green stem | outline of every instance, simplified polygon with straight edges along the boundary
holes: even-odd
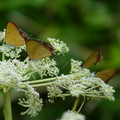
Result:
[[[34,84],[39,83],[52,81],[56,79],[57,79],[57,77],[53,77],[53,78],[42,79],[40,80],[30,81],[29,84]]]
[[[86,99],[85,100],[85,96],[84,95],[84,99],[80,107],[77,112],[78,114],[82,108],[84,104]]]
[[[79,97],[77,97],[74,103],[72,110],[74,112],[76,109],[79,101]]]
[[[5,59],[4,53],[2,51],[2,61],[6,60]]]
[[[52,82],[48,83],[38,84],[31,85],[32,87],[36,87],[47,86],[52,84]]]
[[[12,115],[11,106],[11,102],[10,91],[5,92],[7,93],[3,93],[4,99],[4,109],[3,109],[5,120],[12,120]]]
[[[31,81],[29,81],[29,84],[32,84],[44,82],[48,82],[61,78],[62,76],[57,77],[59,76],[55,77],[49,78],[39,80]],[[64,75],[67,76],[71,76],[73,74],[67,74],[69,75]]]

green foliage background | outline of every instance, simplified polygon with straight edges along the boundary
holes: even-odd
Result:
[[[8,21],[13,21],[29,34],[30,38],[36,38],[45,41],[47,37],[55,38],[62,40],[67,43],[68,47],[70,48],[70,52],[64,56],[54,56],[58,64],[61,69],[61,73],[65,73],[65,74],[69,72],[69,65],[67,65],[63,68],[64,64],[70,61],[70,58],[81,60],[85,60],[95,49],[101,49],[103,58],[101,62],[91,68],[91,71],[97,71],[110,68],[114,68],[119,70],[120,66],[120,1],[118,0],[58,0],[0,0],[0,30],[2,31],[6,26]],[[113,86],[116,91],[115,95],[116,101],[114,102],[110,102],[105,100],[97,101],[88,101],[84,106],[81,112],[90,120],[114,120],[120,118],[120,106],[119,108],[120,102],[120,77],[119,73],[111,80],[109,84]],[[17,98],[20,98],[15,92],[12,96],[13,101],[12,105],[13,109],[13,118],[18,120],[22,119],[23,120],[39,120],[37,119],[45,120],[49,120],[47,119],[54,120],[60,117],[63,111],[71,108],[73,104],[75,98],[67,98],[64,102],[60,99],[57,99],[55,104],[51,105],[47,102],[46,94],[44,89],[42,89],[42,97],[44,97],[44,104],[43,111],[37,117],[31,118],[27,116],[19,116],[20,111],[23,111],[23,108],[17,104]],[[1,104],[0,102],[1,106],[0,119],[3,120],[2,105],[3,105],[2,98],[0,98]]]

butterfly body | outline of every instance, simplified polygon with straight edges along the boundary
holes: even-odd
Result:
[[[19,30],[19,34],[23,36],[21,37],[23,37],[25,42],[29,39],[26,33],[21,30],[20,32]]]

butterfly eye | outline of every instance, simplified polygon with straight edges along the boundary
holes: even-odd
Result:
[[[33,39],[28,39],[30,40],[26,41],[26,47],[27,53],[30,59],[32,60],[36,60],[45,58],[49,56],[54,55],[54,51],[53,53],[54,49],[49,43],[48,43],[41,41]]]
[[[95,73],[95,77],[99,77],[100,78],[106,83],[108,83],[110,79],[114,77],[117,72],[117,70],[115,69],[105,69],[107,70],[100,71]]]
[[[21,46],[25,44],[25,40],[29,39],[28,38],[27,34],[20,29],[16,24],[12,22],[8,22],[6,30],[5,41],[6,39],[6,44],[16,46]]]
[[[94,65],[101,61],[101,57],[102,59],[101,55],[101,51],[98,49],[94,51],[85,61],[81,66],[81,67],[85,68],[89,68]]]

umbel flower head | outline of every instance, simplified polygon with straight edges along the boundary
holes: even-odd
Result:
[[[40,93],[37,93],[34,89],[34,88],[29,85],[26,84],[26,87],[27,89],[25,93],[26,97],[26,99],[22,98],[24,99],[19,99],[19,104],[25,107],[29,107],[28,108],[25,112],[22,112],[21,115],[27,114],[32,116],[30,117],[38,115],[38,111],[39,113],[42,109],[43,103],[42,99],[38,98],[40,97],[39,94]]]
[[[82,63],[80,60],[80,62],[73,59],[71,59],[71,67],[70,74],[68,75],[63,75],[59,77],[57,77],[55,83],[51,86],[48,87],[49,97],[51,100],[49,101],[53,102],[53,97],[60,97],[71,95],[75,97],[79,97],[81,95],[85,97],[85,96],[90,99],[98,99],[103,98],[107,99],[111,101],[113,101],[115,100],[113,94],[115,91],[112,87],[107,84],[102,80],[101,79],[94,76],[93,77],[93,73],[90,72],[89,69],[83,68],[80,67]],[[61,91],[58,89],[63,88],[69,92],[64,93],[62,92],[55,92],[57,87],[57,91]],[[53,85],[56,86],[54,91],[53,89]]]
[[[0,62],[0,88],[4,90],[5,93],[8,89],[13,88],[17,88],[17,85],[18,83],[26,80],[29,79],[30,75],[24,75],[29,69],[27,64],[24,64],[24,62],[21,62],[15,59],[14,60],[10,60],[6,61],[6,60]]]
[[[64,113],[61,118],[62,119],[56,119],[59,120],[85,120],[85,116],[81,114],[78,114],[74,112],[71,111],[68,111],[64,112]]]
[[[55,51],[57,54],[58,55],[63,54],[69,52],[69,48],[67,46],[65,42],[64,44],[64,42],[59,40],[58,38],[57,40],[54,38],[47,38],[47,39],[55,49]]]

